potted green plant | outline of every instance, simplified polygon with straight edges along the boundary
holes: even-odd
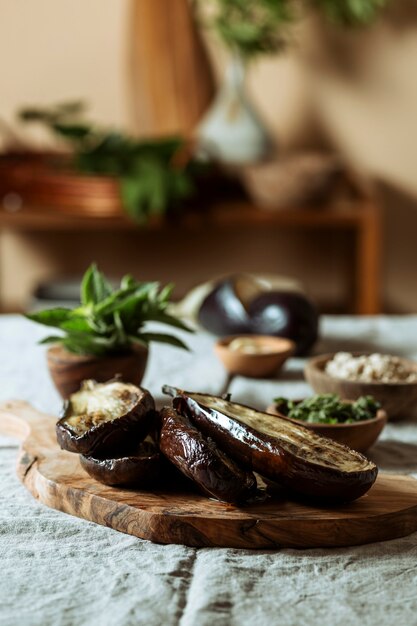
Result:
[[[113,289],[106,277],[93,264],[87,270],[82,280],[80,294],[81,305],[73,309],[61,308],[48,309],[26,315],[32,321],[51,327],[59,329],[60,333],[46,337],[41,343],[52,344],[47,353],[48,366],[53,382],[64,399],[78,390],[82,381],[88,379],[104,382],[118,375],[125,381],[140,384],[145,371],[148,357],[148,346],[150,342],[160,342],[187,349],[186,345],[176,336],[159,332],[145,332],[144,327],[147,322],[156,322],[191,332],[190,328],[177,318],[168,313],[167,309],[173,286],[169,285],[163,288],[156,282],[139,282],[129,275],[123,276],[119,289]]]
[[[33,106],[23,108],[18,112],[19,136],[14,142],[10,139],[10,151],[0,158],[0,198],[12,191],[21,195],[22,201],[38,206],[46,206],[65,212],[80,211],[91,215],[106,216],[116,215],[123,210],[138,223],[144,223],[153,217],[175,214],[182,209],[194,196],[207,167],[193,160],[189,144],[182,137],[164,137],[140,140],[128,134],[107,129],[88,121],[85,116],[86,108],[82,102],[75,101],[43,107]],[[40,152],[24,134],[22,125],[36,125],[49,132],[59,151],[47,154]]]
[[[225,78],[212,105],[206,113],[198,128],[197,135],[200,149],[222,162],[237,165],[255,162],[264,159],[271,151],[273,143],[263,122],[246,91],[245,85],[246,69],[255,58],[278,51],[285,45],[285,27],[293,19],[292,0],[258,0],[254,1],[242,0],[212,0],[209,4],[210,10],[206,16],[207,3],[200,2],[202,15],[209,28],[213,29],[228,52],[229,58],[225,73]]]
[[[223,162],[238,165],[244,165],[263,160],[272,153],[272,144],[266,128],[251,101],[245,89],[245,76],[248,65],[261,56],[270,55],[285,49],[291,38],[291,26],[301,20],[308,11],[313,11],[342,26],[354,26],[371,23],[389,0],[209,0],[200,0],[197,4],[205,22],[215,33],[228,52],[230,60],[226,69],[225,79],[212,105],[202,120],[197,133],[201,149]]]

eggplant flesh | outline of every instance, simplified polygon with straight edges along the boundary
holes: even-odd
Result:
[[[84,470],[92,477],[96,480],[104,484],[112,486],[134,486],[140,488],[146,488],[155,486],[158,482],[161,476],[161,456],[156,446],[147,442],[141,443],[131,454],[122,455],[115,458],[100,458],[84,455],[80,455],[80,463]]]
[[[186,416],[180,415],[174,410],[169,408],[164,408],[161,413],[162,426],[160,438],[160,450],[172,464],[176,466],[185,476],[193,481],[205,495],[224,501],[234,503],[245,501],[256,493],[256,478],[252,472],[244,470],[218,448],[216,444],[209,438],[204,437]]]
[[[156,416],[154,400],[148,391],[132,384],[119,381],[111,381],[99,384],[94,381],[85,381],[80,391],[71,396],[65,408],[63,416],[57,423],[56,428],[57,439],[62,449],[90,456],[117,456],[118,451],[133,441],[137,442],[143,440],[155,423]]]
[[[187,416],[205,435],[211,437],[221,449],[242,465],[266,477],[303,496],[332,503],[352,501],[366,493],[376,480],[378,471],[376,465],[361,454],[341,444],[320,436],[301,426],[275,416],[260,412],[252,408],[210,395],[178,391],[173,401],[174,408],[180,413]]]

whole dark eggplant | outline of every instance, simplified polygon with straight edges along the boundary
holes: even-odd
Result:
[[[252,408],[210,395],[177,391],[172,404],[179,413],[187,416],[205,435],[211,437],[223,451],[242,465],[291,490],[306,497],[334,503],[355,500],[368,491],[376,479],[378,471],[376,465],[359,453],[332,440],[322,437],[303,427],[284,419],[257,411]],[[164,388],[165,392],[172,394],[172,388]]]
[[[283,336],[296,342],[296,355],[306,355],[318,338],[318,313],[314,306],[303,294],[295,292],[266,292],[255,299],[250,303],[248,311],[252,332],[267,335]]]
[[[311,301],[302,292],[262,287],[262,282],[257,281],[249,276],[231,276],[219,282],[206,297],[199,308],[198,321],[207,330],[218,336],[245,334],[258,334],[282,336],[294,341],[297,347],[296,354],[301,355],[306,354],[318,338],[318,313]]]

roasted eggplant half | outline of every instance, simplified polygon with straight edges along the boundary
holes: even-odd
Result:
[[[149,442],[142,442],[137,447],[137,449],[115,458],[99,458],[91,456],[80,455],[80,463],[84,470],[92,477],[96,480],[104,484],[112,486],[129,486],[141,488],[149,488],[155,486],[159,481],[161,474],[161,456],[156,446]]]
[[[343,445],[318,435],[303,427],[281,418],[260,412],[247,406],[231,402],[223,398],[204,394],[177,391],[173,401],[174,408],[183,415],[187,416],[202,433],[212,438],[225,453],[245,467],[252,470],[292,491],[310,499],[316,499],[332,503],[353,501],[368,491],[375,481],[378,471],[376,465],[360,454]],[[165,387],[163,391],[172,394],[172,388]]]
[[[100,384],[93,381],[85,381],[80,391],[70,396],[69,400],[65,408],[63,417],[57,422],[56,431],[58,442],[63,449],[88,456],[109,457],[117,456],[118,450],[123,449],[133,441],[140,442],[152,428],[156,418],[155,406],[153,398],[148,391],[132,384],[119,381],[111,381]]]
[[[210,497],[214,497],[220,500],[233,503],[243,502],[256,494],[256,479],[253,473],[240,468],[237,464],[219,449],[213,440],[202,435],[186,416],[180,415],[174,410],[170,408],[164,408],[161,412],[161,419],[162,425],[160,439],[160,450],[183,474],[194,482],[202,492]]]

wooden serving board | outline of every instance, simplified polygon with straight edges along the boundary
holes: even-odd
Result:
[[[55,439],[55,418],[38,412],[25,402],[13,401],[0,407],[0,431],[17,437],[22,441],[17,467],[18,474],[23,483],[35,498],[50,507],[138,537],[160,543],[174,543],[200,547],[210,546],[258,549],[287,547],[301,548],[350,546],[403,537],[417,530],[417,481],[410,477],[381,474],[372,489],[356,502],[335,508],[308,506],[277,497],[243,507],[237,507],[208,499],[195,493],[144,492],[104,486],[90,478],[81,468],[77,455],[60,450]]]

